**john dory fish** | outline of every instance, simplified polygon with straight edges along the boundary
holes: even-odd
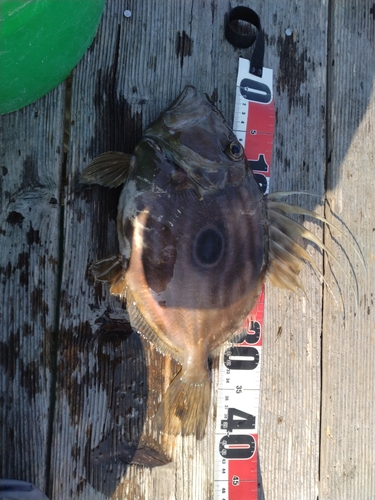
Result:
[[[162,351],[169,354],[181,364],[181,369],[166,392],[155,417],[156,429],[170,433],[195,434],[200,439],[204,435],[210,401],[210,378],[208,362],[209,355],[238,329],[253,306],[267,277],[275,285],[295,291],[302,287],[298,275],[304,259],[314,265],[309,255],[295,240],[296,235],[304,237],[325,248],[309,231],[287,217],[288,213],[312,213],[279,201],[280,195],[276,194],[264,197],[244,156],[242,147],[216,107],[190,85],[155,122],[148,126],[133,155],[110,151],[95,159],[84,171],[81,178],[82,183],[113,187],[124,184],[119,203],[117,223],[120,253],[102,260],[91,266],[97,279],[109,282],[111,293],[125,298],[132,326]]]

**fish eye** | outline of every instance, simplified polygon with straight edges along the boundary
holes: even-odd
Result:
[[[230,143],[227,147],[225,151],[226,155],[231,159],[235,161],[240,161],[243,157],[243,148],[241,144],[237,141],[235,140]]]

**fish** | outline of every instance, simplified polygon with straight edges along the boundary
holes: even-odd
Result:
[[[156,431],[174,435],[195,435],[198,440],[204,438],[210,406],[211,382],[209,360],[223,343],[236,334],[254,305],[266,280],[275,286],[295,292],[304,289],[299,274],[305,261],[320,272],[310,255],[298,241],[299,236],[311,241],[330,255],[329,251],[316,236],[289,216],[293,214],[308,215],[329,224],[324,217],[281,200],[289,193],[263,194],[246,159],[242,146],[219,110],[205,94],[199,94],[195,87],[187,86],[175,100],[145,131],[133,154],[111,151],[101,154],[84,169],[79,181],[87,185],[95,184],[112,188],[123,185],[118,206],[117,225],[119,253],[102,259],[91,266],[96,279],[109,283],[111,294],[124,298],[132,327],[160,351],[176,360],[181,368],[165,392],[153,419]]]

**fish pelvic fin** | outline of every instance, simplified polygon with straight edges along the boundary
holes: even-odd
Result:
[[[110,292],[114,295],[120,295],[125,293],[126,282],[125,281],[125,277],[127,265],[127,260],[120,255],[112,255],[102,259],[92,264],[90,268],[92,271],[96,280],[103,282],[107,282],[111,285]]]
[[[179,372],[173,380],[165,393],[154,418],[155,430],[172,435],[195,435],[199,441],[204,437],[206,428],[210,404],[211,383],[208,366],[200,380],[191,380],[185,376],[184,369]]]
[[[134,156],[129,154],[114,151],[110,151],[100,155],[91,162],[83,171],[80,178],[80,182],[83,184],[95,184],[111,188],[114,188],[126,183],[134,167]]]

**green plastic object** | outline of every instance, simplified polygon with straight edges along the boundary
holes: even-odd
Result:
[[[0,0],[0,114],[4,114],[21,108],[36,100],[51,90],[67,77],[71,71],[81,58],[93,40],[105,5],[105,0]]]

